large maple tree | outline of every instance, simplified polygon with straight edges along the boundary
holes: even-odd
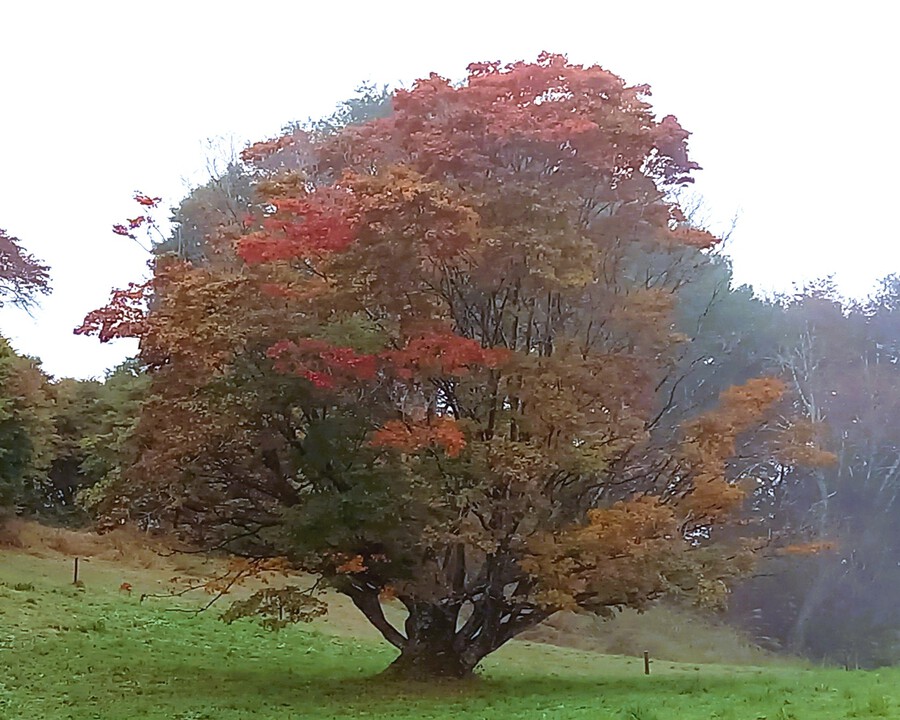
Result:
[[[257,561],[279,557],[348,596],[399,653],[391,669],[402,676],[467,676],[484,656],[560,609],[580,609],[606,614],[675,593],[714,602],[746,558],[734,533],[716,529],[740,514],[744,493],[732,456],[740,436],[764,427],[784,388],[775,378],[752,379],[723,393],[717,405],[671,425],[671,374],[686,340],[673,321],[679,292],[717,238],[690,225],[674,197],[698,166],[687,157],[687,133],[673,117],[656,118],[645,86],[632,86],[600,67],[574,65],[560,55],[542,54],[535,63],[474,63],[460,85],[434,75],[394,94],[391,115],[329,131],[299,129],[249,148],[243,156],[257,196],[245,217],[211,231],[202,261],[160,256],[151,282],[117,292],[109,306],[90,315],[81,331],[138,336],[154,382],[134,436],[137,461],[109,491],[104,506],[108,516],[152,519],[206,548],[224,548]],[[265,590],[229,614],[269,613],[273,622],[316,614],[319,601],[307,590]],[[386,597],[403,605],[408,618],[398,627],[382,612]]]

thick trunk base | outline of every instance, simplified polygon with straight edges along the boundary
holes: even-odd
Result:
[[[401,654],[382,674],[385,678],[407,682],[459,681],[475,678],[474,665],[450,650],[439,650],[431,648],[421,648],[414,650],[404,650]]]

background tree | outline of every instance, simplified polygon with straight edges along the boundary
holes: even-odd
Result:
[[[52,403],[49,379],[41,370],[38,361],[17,354],[6,339],[0,336],[0,520],[19,509],[28,499],[50,461],[53,438],[52,419]],[[7,302],[27,310],[33,306],[37,295],[49,293],[49,270],[24,250],[19,240],[0,228],[0,308]]]
[[[0,306],[7,302],[20,307],[27,308],[33,304],[36,295],[49,293],[49,269],[24,250],[19,240],[7,234],[6,230],[0,229]]]
[[[54,381],[42,371],[38,360],[17,354],[5,339],[0,338],[0,510],[4,519],[16,514],[49,522],[73,525],[85,524],[89,516],[85,509],[91,507],[90,495],[79,504],[79,495],[95,485],[111,482],[128,464],[126,440],[137,418],[147,381],[134,362],[125,363],[110,374],[104,382],[65,379]]]
[[[106,484],[114,481],[129,463],[127,440],[137,420],[149,380],[135,361],[127,361],[108,374],[104,381],[63,379],[53,384],[55,435],[53,459],[34,506],[29,509],[35,514],[54,521],[74,525],[84,524],[89,518],[95,497]]]
[[[686,133],[673,117],[655,118],[643,86],[631,87],[603,68],[572,65],[560,56],[543,54],[535,64],[474,64],[460,86],[434,75],[393,96],[391,115],[324,133],[290,133],[246,150],[259,208],[234,241],[234,262],[213,264],[162,256],[144,295],[122,296],[88,318],[83,331],[141,336],[141,359],[153,368],[151,388],[134,435],[136,464],[106,490],[101,506],[109,517],[149,516],[203,548],[226,548],[259,561],[281,556],[345,594],[401,653],[392,670],[404,676],[466,676],[486,654],[557,610],[580,608],[603,614],[677,593],[713,603],[722,598],[723,579],[744,569],[749,558],[739,534],[716,530],[743,505],[742,471],[729,461],[741,439],[763,425],[782,398],[783,385],[772,378],[750,379],[692,412],[672,415],[673,385],[688,337],[677,325],[678,299],[717,239],[687,222],[671,191],[688,182],[697,165],[687,158]],[[297,619],[318,611],[317,598],[296,590],[260,593],[228,614],[271,613]],[[402,630],[387,621],[380,606],[384,596],[396,597],[409,613]],[[150,295],[152,310],[139,321],[121,309]]]
[[[766,563],[761,576],[737,588],[732,615],[777,646],[818,659],[856,666],[892,664],[900,657],[900,639],[894,629],[900,621],[893,598],[900,583],[897,561],[898,545],[895,520],[900,489],[900,442],[894,421],[900,399],[897,346],[900,333],[895,317],[896,283],[889,279],[868,303],[847,303],[827,280],[808,288],[795,297],[782,299],[771,324],[781,328],[781,339],[770,356],[795,388],[796,411],[805,416],[837,461],[816,467],[783,466],[765,497],[763,510],[774,532],[785,532],[832,549],[812,559],[783,555]]]
[[[52,389],[48,378],[41,370],[38,361],[17,354],[6,340],[0,336],[0,513],[0,519],[11,515],[30,503],[37,493],[37,488],[43,480],[52,460],[54,440]]]
[[[391,95],[387,86],[363,83],[353,96],[339,103],[331,115],[317,120],[294,121],[285,125],[280,136],[270,143],[278,150],[269,154],[254,169],[242,163],[232,143],[210,140],[207,167],[208,180],[192,190],[173,211],[170,221],[174,228],[170,237],[155,240],[153,250],[158,255],[170,253],[189,261],[194,265],[215,262],[228,262],[233,256],[234,239],[244,232],[246,219],[252,212],[262,212],[253,190],[257,180],[274,172],[305,170],[315,163],[315,148],[312,139],[330,136],[349,126],[388,116],[391,112]]]

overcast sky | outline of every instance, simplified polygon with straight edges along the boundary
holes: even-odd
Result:
[[[28,2],[0,4],[0,224],[52,267],[54,293],[32,317],[11,309],[0,310],[0,330],[20,350],[43,358],[45,369],[58,376],[97,376],[135,350],[127,341],[109,346],[71,334],[86,312],[104,303],[111,288],[145,276],[147,255],[128,240],[112,235],[110,225],[134,214],[131,194],[138,188],[175,204],[205,167],[207,137],[234,136],[239,142],[271,136],[289,120],[325,115],[364,80],[403,85],[432,71],[458,80],[471,61],[533,59],[542,50],[565,53],[575,62],[600,64],[632,83],[650,83],[657,111],[675,114],[692,133],[691,154],[704,168],[697,183],[715,219],[741,215],[730,246],[737,279],[768,291],[834,272],[846,294],[864,295],[879,276],[900,270],[900,249],[896,221],[898,149],[897,23],[889,2],[564,2],[305,2]]]

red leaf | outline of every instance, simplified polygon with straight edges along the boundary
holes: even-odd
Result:
[[[157,208],[162,199],[159,197],[151,197],[137,190],[134,195],[134,200],[145,207],[153,209]]]
[[[262,220],[263,229],[244,236],[238,245],[238,255],[249,264],[257,264],[276,261],[319,257],[345,249],[355,238],[355,220],[351,213],[349,195],[342,190],[323,189],[301,198],[282,198],[274,201],[275,212]]]
[[[410,340],[402,350],[386,352],[381,356],[392,364],[397,375],[402,378],[410,378],[416,375],[462,376],[479,367],[493,368],[498,366],[506,360],[509,354],[507,350],[484,348],[476,341],[449,333],[431,333]]]
[[[268,349],[267,355],[275,361],[274,366],[278,372],[297,375],[306,378],[318,388],[329,389],[357,380],[368,380],[374,378],[377,368],[375,356],[356,353],[352,348],[333,346],[321,340],[307,338],[295,342],[287,340],[280,341]]]
[[[434,418],[426,424],[411,424],[397,420],[389,421],[381,428],[373,433],[370,444],[375,447],[390,447],[406,452],[415,452],[429,447],[440,446],[448,457],[457,457],[466,445],[465,437],[455,420],[450,417],[443,416]]]

